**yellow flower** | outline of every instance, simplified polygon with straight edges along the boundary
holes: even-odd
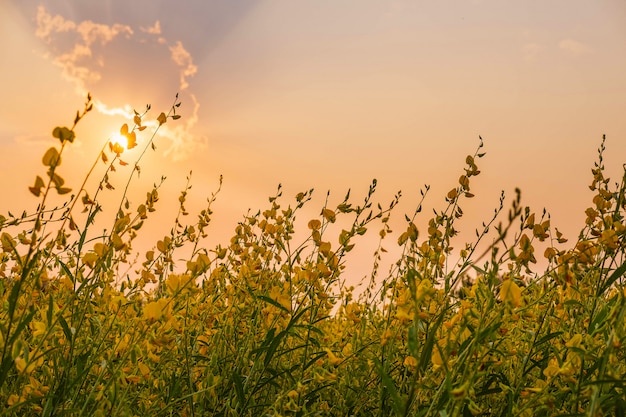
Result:
[[[509,302],[515,307],[519,307],[522,303],[521,290],[519,286],[511,279],[507,279],[502,283],[500,293],[500,299],[504,302]]]
[[[441,367],[443,365],[444,361],[438,348],[435,346],[433,349],[431,360],[435,368]]]
[[[566,343],[566,347],[571,348],[578,347],[581,345],[582,341],[582,335],[580,334],[576,334]]]
[[[403,365],[408,368],[416,368],[418,364],[418,362],[416,358],[412,356],[408,356],[404,358]]]
[[[45,333],[47,329],[47,327],[44,322],[38,321],[33,321],[32,323],[31,321],[32,334],[34,337],[39,336]]]
[[[555,358],[551,358],[548,364],[548,365],[543,371],[544,376],[548,377],[549,378],[553,377],[559,374],[560,370],[560,368],[558,362]]]
[[[288,295],[283,293],[283,289],[275,285],[270,291],[270,297],[281,305],[287,310],[291,311],[291,299]]]
[[[150,370],[148,366],[141,362],[138,362],[138,366],[139,370],[144,377],[146,377],[150,374]]]
[[[384,346],[388,343],[389,339],[393,337],[394,335],[393,331],[390,329],[386,329],[381,338],[381,345]]]
[[[618,246],[618,238],[614,229],[607,229],[602,231],[600,239],[599,238],[600,242],[601,243],[610,249],[616,249]]]
[[[329,362],[334,366],[338,366],[342,361],[343,360],[339,358],[328,348],[323,349],[326,351],[328,358]]]
[[[167,303],[167,299],[159,299],[159,300],[147,303],[143,309],[144,317],[149,320],[157,320],[162,317],[165,312],[165,307]]]
[[[19,396],[15,394],[10,394],[7,400],[7,405],[11,406],[14,405],[20,401],[20,397]]]
[[[411,314],[409,305],[404,305],[406,306],[399,306],[397,309],[396,314],[396,318],[402,323],[404,323],[409,322],[413,320],[413,314]]]

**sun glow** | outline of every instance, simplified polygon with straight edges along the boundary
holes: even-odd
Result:
[[[128,148],[128,137],[119,133],[112,133],[111,136],[110,141],[113,146],[114,147],[118,146],[122,148],[123,150],[127,150]]]

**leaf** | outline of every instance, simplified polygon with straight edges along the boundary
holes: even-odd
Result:
[[[53,137],[57,138],[63,143],[66,141],[73,142],[75,138],[75,133],[71,130],[66,127],[55,127],[52,133]]]
[[[173,120],[177,120],[181,118],[181,116],[179,115],[173,115],[172,118]]]
[[[334,223],[336,219],[336,215],[334,211],[330,209],[326,208],[324,210],[323,208],[322,214],[325,219],[331,223]]]
[[[121,238],[117,233],[113,233],[111,236],[111,241],[115,250],[120,250],[125,248],[125,244]]]
[[[159,125],[161,125],[165,124],[167,119],[166,115],[162,112],[158,117],[157,120],[159,123]]]
[[[339,243],[341,246],[345,246],[349,243],[350,239],[350,232],[344,229],[341,232],[338,239],[339,239]]]
[[[409,351],[413,357],[417,357],[418,355],[418,341],[417,330],[415,325],[413,325],[409,328],[408,335],[408,347]]]
[[[108,159],[108,158],[104,152],[101,153],[101,158],[103,162],[103,163],[107,163]]]
[[[64,179],[55,173],[54,172],[51,176],[51,179],[57,189],[63,186],[64,182],[65,182]],[[51,172],[49,170],[48,173],[50,177]]]
[[[72,333],[67,323],[67,322],[63,316],[59,315],[58,318],[59,323],[61,326],[65,336],[67,340],[71,342],[72,338]]]
[[[602,286],[599,287],[596,296],[600,296],[604,294],[626,271],[626,263],[621,265],[621,266],[614,270],[610,277],[604,282]]]
[[[36,196],[37,196],[38,198],[41,193],[41,188],[43,188],[45,184],[44,184],[43,180],[39,175],[38,177],[37,175],[35,184],[33,187],[29,187],[30,192]]]
[[[13,345],[21,333],[32,320],[34,316],[37,312],[34,308],[25,317],[21,318],[17,326],[13,331],[8,344],[9,346]]]
[[[132,149],[137,146],[136,139],[136,133],[133,131],[126,135],[127,139],[127,149]]]
[[[233,376],[233,380],[235,387],[236,396],[238,401],[241,408],[245,405],[245,398],[242,380],[238,370],[237,370],[231,375]]]
[[[59,165],[60,165],[61,161],[60,156],[56,148],[54,147],[50,147],[45,153],[42,159],[42,162],[44,166],[55,167]]]
[[[308,227],[311,230],[318,230],[321,228],[321,224],[320,220],[314,219],[310,221],[309,220]]]
[[[405,407],[404,402],[399,393],[393,380],[387,373],[384,369],[380,361],[376,358],[374,358],[375,365],[384,387],[389,394],[391,398],[391,405],[396,415],[402,415],[402,412]]]
[[[257,298],[274,306],[281,310],[285,311],[285,312],[289,313],[289,310],[284,306],[277,301],[269,297],[262,295],[257,295]]]
[[[69,216],[69,226],[70,230],[74,231],[77,230],[77,226],[75,222],[71,216]]]

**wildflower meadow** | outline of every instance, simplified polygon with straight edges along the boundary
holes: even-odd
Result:
[[[81,183],[62,178],[64,150],[71,146],[93,105],[90,95],[70,127],[55,127],[42,159],[43,168],[28,185],[34,203],[19,214],[0,211],[0,409],[3,416],[593,416],[626,416],[626,284],[626,167],[622,178],[606,179],[603,158],[606,140],[601,141],[589,181],[593,195],[578,237],[567,239],[551,224],[549,214],[522,206],[520,192],[510,202],[503,197],[470,243],[459,244],[457,224],[484,155],[483,142],[459,164],[459,178],[442,200],[442,208],[431,212],[395,213],[399,196],[386,203],[376,202],[376,180],[364,196],[347,195],[338,205],[323,204],[315,218],[300,218],[314,190],[283,197],[280,186],[263,209],[243,215],[230,240],[209,248],[205,243],[219,189],[207,199],[206,209],[188,214],[185,204],[188,188],[178,196],[179,214],[138,257],[134,243],[145,223],[159,207],[159,183],[139,195],[123,195],[118,206],[102,208],[113,176],[128,186],[140,173],[142,160],[156,151],[153,140],[161,126],[180,118],[178,96],[169,111],[151,119],[150,107],[119,128],[125,143],[106,141]],[[359,236],[367,234],[379,241],[370,275],[357,287],[348,284],[342,272]],[[401,254],[387,270],[379,260],[393,246]],[[125,150],[143,146],[136,163],[124,160]],[[403,230],[391,230],[390,216],[405,216]],[[418,231],[418,216],[426,216],[427,227]],[[98,186],[88,190],[88,178],[100,178]],[[431,197],[424,186],[421,202]],[[537,264],[548,265],[537,273]]]

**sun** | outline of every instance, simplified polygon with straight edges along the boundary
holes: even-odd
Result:
[[[116,145],[120,147],[124,150],[128,150],[128,139],[126,136],[119,133],[112,133],[111,136],[110,141],[113,146],[116,147]]]

